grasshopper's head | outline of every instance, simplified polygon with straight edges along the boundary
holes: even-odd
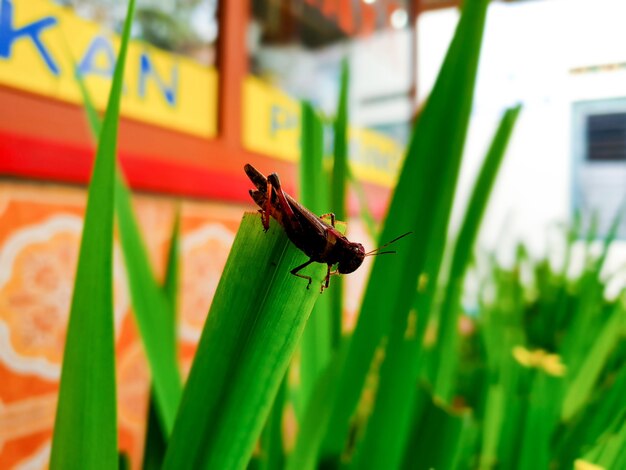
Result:
[[[365,251],[362,244],[358,243],[349,242],[345,250],[342,250],[337,269],[340,274],[347,274],[353,272],[360,267],[363,262],[365,255]]]
[[[338,272],[341,274],[347,274],[352,272],[359,268],[366,256],[373,256],[387,254],[395,254],[395,251],[380,251],[380,249],[385,247],[412,233],[413,232],[407,232],[376,249],[366,253],[363,246],[359,243],[347,242],[345,249],[342,249],[338,264]]]

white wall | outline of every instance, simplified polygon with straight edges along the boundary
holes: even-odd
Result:
[[[572,74],[572,69],[594,65],[626,63],[626,2],[622,0],[544,0],[514,4],[494,3],[489,10],[472,119],[460,181],[460,189],[453,226],[457,227],[473,181],[504,108],[517,102],[523,103],[523,110],[513,136],[486,215],[481,236],[481,243],[488,247],[502,246],[508,252],[514,240],[524,239],[538,252],[544,251],[548,227],[552,224],[567,221],[571,213],[572,158],[570,145],[571,106],[574,101],[626,96],[626,69]],[[457,11],[451,9],[422,14],[418,24],[418,83],[422,98],[429,92],[458,19]]]
[[[350,87],[350,121],[353,126],[362,127],[392,122],[409,122],[413,112],[408,92],[410,86],[411,56],[410,46],[411,36],[409,29],[395,30],[389,29],[376,32],[367,37],[359,37],[350,41],[339,42],[326,47],[310,50],[296,44],[289,46],[260,46],[258,37],[252,38],[251,45],[263,69],[278,71],[272,76],[267,78],[279,88],[296,97],[310,100],[318,107],[330,115],[334,114],[339,90],[339,78],[341,60],[348,56],[351,74]],[[396,98],[374,103],[366,103],[367,98],[391,96]],[[253,30],[253,36],[259,34]]]

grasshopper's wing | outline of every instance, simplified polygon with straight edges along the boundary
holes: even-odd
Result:
[[[297,219],[297,223],[300,225],[299,230],[309,230],[318,235],[324,237],[329,226],[318,217],[300,204],[292,197],[288,194],[284,193],[289,204]],[[262,208],[266,207],[268,179],[249,163],[244,166],[244,171],[258,190],[250,190],[250,194],[254,201]],[[280,202],[275,192],[272,190],[272,198],[271,205],[274,209],[272,215],[277,220],[282,221],[282,212],[280,209]]]
[[[290,195],[286,194],[287,200],[296,216],[299,220],[300,224],[308,229],[313,231],[322,237],[326,237],[327,231],[330,226],[309,210],[293,199]]]
[[[261,209],[265,209],[267,201],[267,192],[268,182],[266,177],[250,164],[246,164],[244,167],[245,172],[257,189],[253,189],[249,190],[249,194]],[[278,200],[275,194],[272,194],[272,205],[278,205]],[[277,211],[272,211],[272,215],[279,220],[281,220]]]
[[[276,198],[282,208],[283,218],[283,226],[294,234],[298,234],[309,237],[317,237],[322,240],[325,240],[328,228],[320,218],[300,204],[292,197],[283,190],[279,177],[276,173],[273,173],[266,178],[272,189],[272,198],[271,203],[274,204]]]

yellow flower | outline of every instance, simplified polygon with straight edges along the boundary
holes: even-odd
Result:
[[[512,353],[517,362],[526,367],[531,367],[541,369],[549,375],[561,377],[561,376],[565,375],[566,367],[561,361],[561,357],[556,354],[549,353],[543,349],[529,350],[522,346],[517,346],[513,348]]]
[[[418,292],[422,293],[425,292],[429,279],[427,274],[423,273],[419,275],[418,282]]]
[[[574,470],[605,470],[605,468],[601,466],[597,465],[581,459],[577,459],[574,463]]]

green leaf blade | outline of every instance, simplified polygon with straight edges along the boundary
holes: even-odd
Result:
[[[300,174],[300,195],[301,203],[316,215],[321,215],[328,212],[330,207],[330,200],[328,178],[323,166],[324,141],[323,124],[319,116],[309,102],[302,102],[301,107],[302,132]],[[320,298],[316,305],[302,337],[300,348],[300,382],[296,396],[298,408],[300,412],[305,408],[317,379],[326,367],[330,359],[333,346],[333,324],[331,316],[331,295],[325,295]],[[336,279],[333,279],[333,292],[337,286]]]
[[[381,238],[384,242],[412,229],[413,235],[403,240],[401,249],[412,256],[400,256],[392,260],[382,257],[375,260],[358,322],[353,335],[344,370],[337,387],[339,395],[322,451],[340,456],[348,433],[350,420],[355,410],[375,351],[386,334],[392,334],[381,371],[379,397],[384,389],[386,405],[374,412],[377,422],[368,424],[367,429],[394,429],[394,433],[364,436],[360,462],[377,468],[396,468],[402,455],[403,441],[396,437],[405,437],[416,377],[416,351],[428,317],[429,301],[432,297],[446,237],[447,225],[473,98],[473,89],[488,0],[465,1],[463,14],[436,84],[417,121],[402,170],[390,206]],[[405,340],[415,290],[421,275],[426,281],[426,291],[421,294],[424,301],[416,314],[417,326],[409,341]]]
[[[337,107],[337,112],[334,122],[333,166],[331,184],[331,206],[337,220],[347,220],[347,185],[349,170],[348,162],[349,154],[348,126],[349,118],[349,94],[350,72],[348,61],[344,58],[341,65],[340,90]],[[338,348],[341,341],[342,330],[344,288],[344,280],[340,277],[335,284],[335,288],[330,294],[331,314],[333,341],[333,347]]]
[[[334,130],[334,153],[331,198],[331,206],[338,220],[345,220],[347,215],[346,204],[346,194],[348,174],[348,122],[349,118],[348,113],[348,100],[350,75],[347,60],[343,59],[341,69],[340,90],[337,108],[337,114],[333,124]]]
[[[291,275],[289,270],[307,260],[306,256],[290,243],[281,228],[272,219],[269,231],[264,234],[258,214],[245,215],[236,237],[215,295],[185,390],[164,464],[164,469],[233,469],[244,468],[252,453],[256,440],[269,413],[280,383],[315,302],[320,295],[319,289],[326,270],[324,265],[311,265],[304,273],[313,276],[312,288],[306,289],[306,281]]]
[[[162,425],[154,389],[151,387],[148,410],[148,417],[146,425],[146,437],[144,447],[143,470],[156,470],[162,467],[167,447],[168,434]],[[178,291],[180,239],[180,208],[177,208],[171,235],[167,259],[166,271],[162,289],[170,308],[170,338],[176,344],[176,319]]]
[[[128,279],[134,312],[150,367],[159,416],[167,436],[171,433],[182,392],[182,383],[177,362],[173,308],[163,289],[158,284],[153,276],[146,249],[143,243],[132,208],[129,192],[119,174],[116,180],[116,192],[115,199],[120,238],[128,275]]]
[[[85,219],[66,341],[50,463],[50,469],[109,469],[118,467],[115,377],[112,270],[114,195],[114,182],[120,102],[125,62],[135,1],[130,0],[118,60],[114,76],[89,188]]]
[[[618,302],[600,332],[593,345],[586,352],[586,356],[577,370],[568,371],[572,377],[570,385],[564,398],[561,413],[561,420],[567,422],[586,405],[590,397],[602,370],[610,354],[624,333],[626,324],[626,313],[621,303]]]
[[[465,275],[471,256],[482,218],[511,134],[521,108],[517,106],[507,110],[502,118],[475,184],[453,252],[447,287],[440,314],[437,343],[435,356],[437,373],[434,383],[434,395],[445,402],[449,402],[453,395],[457,364],[460,353],[458,349],[458,321],[461,308],[461,298],[463,290]]]
[[[115,205],[122,247],[129,277],[129,283],[134,315],[137,320],[144,347],[146,349],[153,378],[156,384],[151,393],[151,398],[154,391],[155,404],[151,399],[150,406],[156,406],[159,419],[163,423],[160,427],[168,436],[171,431],[175,415],[182,391],[182,385],[178,369],[176,351],[176,327],[175,323],[176,293],[178,286],[178,232],[180,221],[179,210],[176,214],[171,247],[168,253],[168,264],[163,288],[159,286],[153,274],[132,206],[130,193],[123,179],[121,172],[117,172],[115,184]],[[100,135],[102,126],[84,81],[80,74],[76,73],[76,79],[83,101],[83,105],[91,131],[94,136]]]

